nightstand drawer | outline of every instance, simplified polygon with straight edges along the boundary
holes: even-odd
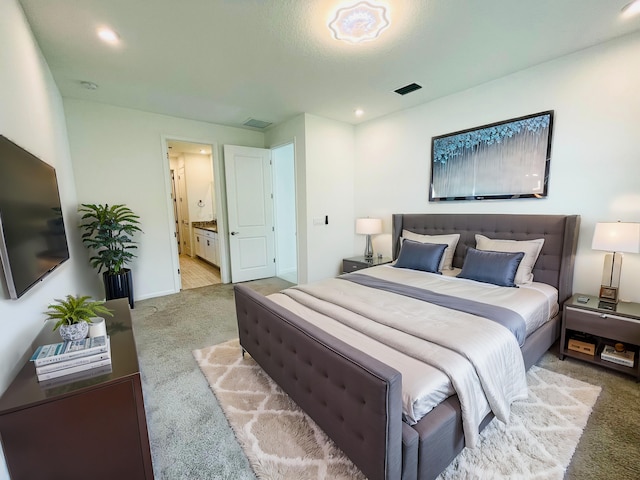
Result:
[[[346,260],[343,260],[343,273],[348,273],[367,268],[369,268],[371,265],[365,263],[354,261],[348,260],[344,259]]]
[[[613,314],[585,310],[567,306],[565,310],[565,328],[567,329],[590,333],[590,334],[635,344],[640,344],[640,322],[637,320]]]

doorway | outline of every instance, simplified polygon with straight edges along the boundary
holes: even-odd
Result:
[[[291,143],[272,148],[273,181],[274,187],[275,248],[276,252],[276,276],[295,284],[298,282],[297,267],[298,263],[297,244],[297,224],[294,144]]]
[[[233,283],[277,276],[297,284],[298,269],[295,166],[295,153],[294,144],[290,143],[269,149],[231,145],[224,145],[226,210],[229,233],[230,270]]]
[[[217,240],[217,211],[216,207],[213,149],[212,145],[187,141],[168,139],[166,143],[167,155],[171,177],[171,187],[175,230],[174,235],[177,241],[178,270],[181,290],[194,288],[221,283],[219,244]]]

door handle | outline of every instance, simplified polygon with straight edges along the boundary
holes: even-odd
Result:
[[[229,233],[231,233],[231,235],[236,235],[240,233],[241,232],[233,231]]]

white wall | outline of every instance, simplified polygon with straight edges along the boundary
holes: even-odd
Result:
[[[211,155],[185,153],[184,155],[188,196],[189,222],[209,221],[214,218],[213,203],[214,188],[213,187],[213,168]]]
[[[259,132],[172,117],[79,100],[64,98],[64,107],[67,114],[67,125],[79,202],[116,203],[125,203],[141,217],[141,224],[144,234],[139,236],[138,257],[131,265],[134,279],[135,299],[142,299],[176,292],[173,280],[172,246],[173,238],[169,202],[170,188],[167,170],[167,161],[162,152],[162,136],[169,138],[191,139],[198,143],[208,143],[219,146],[218,158],[222,158],[221,149],[224,144],[229,144],[259,147],[264,147],[264,135]],[[98,283],[96,274],[95,292],[102,288]]]
[[[0,102],[0,133],[56,168],[64,217],[70,249],[71,258],[42,282],[34,287],[19,300],[10,300],[2,274],[0,301],[0,394],[5,391],[32,351],[31,343],[41,328],[45,317],[42,313],[53,300],[69,294],[86,294],[82,266],[86,259],[73,218],[77,203],[67,139],[62,99],[24,17],[21,7],[13,0],[0,0]],[[0,453],[0,479],[8,480],[4,458]]]
[[[343,258],[353,256],[353,235],[355,227],[354,204],[354,186],[355,178],[354,159],[355,155],[354,126],[312,115],[305,114],[306,170],[308,261],[308,282],[338,275],[341,271],[341,262]],[[313,218],[324,218],[326,214],[329,218],[329,225],[314,225]]]
[[[390,255],[391,214],[417,212],[489,212],[504,213],[581,214],[582,220],[573,291],[598,295],[604,254],[590,249],[595,223],[602,221],[640,222],[640,143],[637,138],[640,127],[640,34],[635,34],[555,60],[462,92],[358,126],[356,132],[355,214],[383,217],[386,234],[374,238],[374,248]],[[548,198],[498,201],[469,201],[428,203],[430,137],[545,110],[555,110]],[[621,284],[621,298],[640,302],[640,255],[627,254],[624,261]]]
[[[266,144],[271,147],[294,141],[295,147],[299,260],[298,283],[305,283],[337,275],[341,270],[341,259],[353,255],[354,209],[354,126],[309,114],[304,114],[270,130],[266,135]],[[313,218],[323,218],[329,216],[329,225],[313,225]]]

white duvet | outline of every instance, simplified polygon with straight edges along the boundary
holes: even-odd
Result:
[[[313,284],[286,290],[269,298],[325,330],[399,370],[403,377],[403,410],[406,421],[412,424],[455,391],[461,400],[466,446],[474,446],[477,442],[479,424],[490,409],[502,421],[507,421],[511,402],[526,397],[525,371],[520,350],[514,336],[505,328],[490,320],[426,303],[422,301],[367,287],[340,279],[329,279]],[[513,308],[525,317],[538,316],[548,317],[551,293],[535,288],[520,289],[501,287],[387,266],[365,269],[360,273],[448,294]]]

